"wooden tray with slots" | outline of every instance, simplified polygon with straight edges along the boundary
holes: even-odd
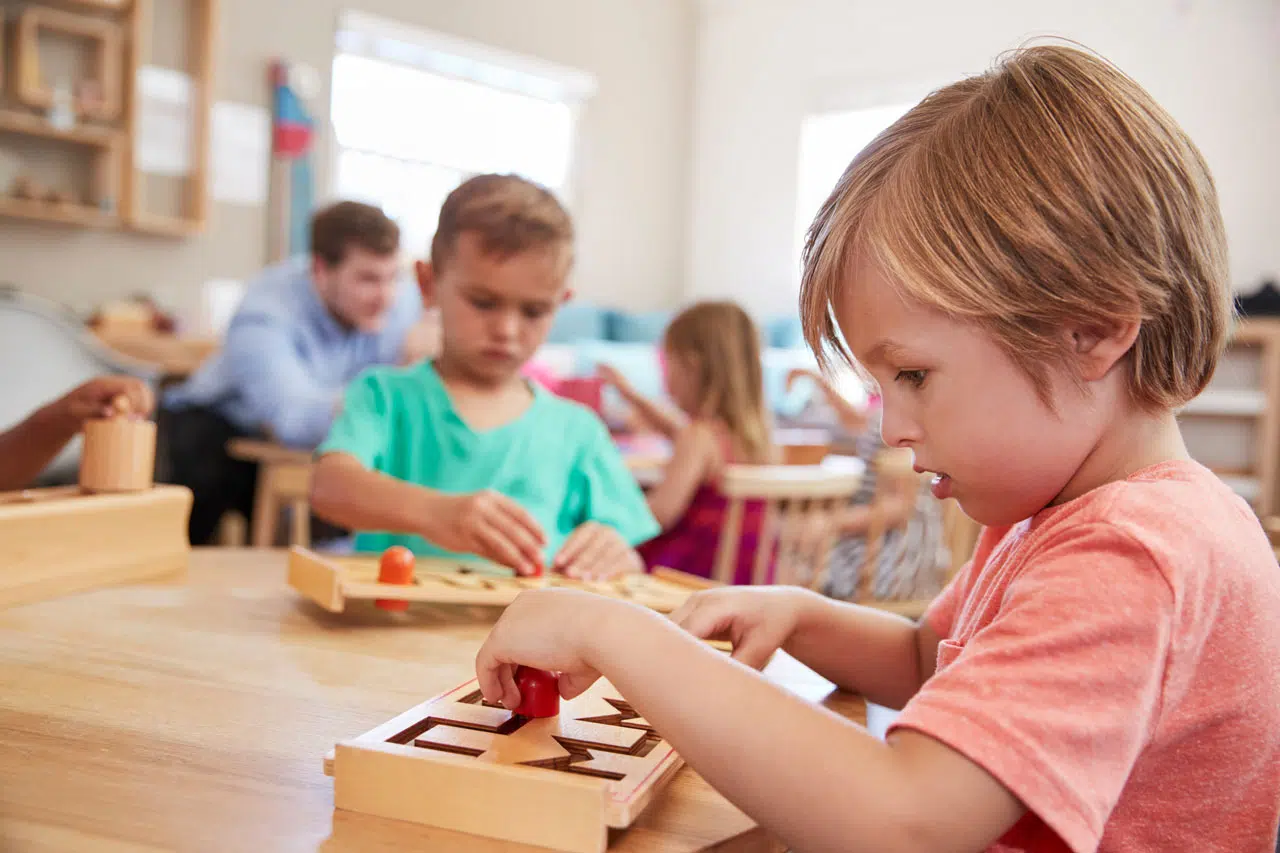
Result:
[[[627,828],[684,762],[603,678],[583,695],[562,703],[559,716],[533,720],[484,702],[475,680],[415,707],[355,739],[339,743],[323,764],[326,773],[334,778],[334,807],[505,840],[577,853],[604,853],[610,829]]]
[[[635,602],[658,612],[669,613],[679,607],[691,593],[717,585],[707,579],[668,569],[658,569],[650,574],[629,575],[615,580],[599,582],[578,581],[555,575],[542,578],[517,578],[508,570],[482,563],[469,564],[454,560],[418,558],[413,585],[397,585],[378,583],[377,557],[325,557],[297,545],[289,549],[288,582],[294,589],[331,612],[342,612],[348,600],[388,599],[447,604],[507,606],[522,590],[552,586],[580,589]]]

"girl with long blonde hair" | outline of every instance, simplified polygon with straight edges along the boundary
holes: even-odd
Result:
[[[711,575],[727,502],[716,485],[728,464],[764,464],[776,461],[769,416],[765,403],[759,330],[748,314],[734,302],[716,301],[693,304],[675,317],[665,331],[662,348],[666,390],[680,414],[673,413],[638,394],[617,371],[602,367],[601,374],[647,421],[673,441],[673,453],[660,482],[648,493],[649,506],[664,532],[638,549],[649,568],[659,565],[705,576]],[[745,509],[735,582],[748,583],[764,507],[749,505]]]

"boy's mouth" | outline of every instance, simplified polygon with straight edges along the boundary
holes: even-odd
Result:
[[[934,496],[939,500],[944,500],[950,497],[952,489],[952,481],[950,476],[944,473],[936,472],[931,472],[927,469],[917,464],[913,466],[917,474],[933,473],[933,478],[931,484],[931,490]]]

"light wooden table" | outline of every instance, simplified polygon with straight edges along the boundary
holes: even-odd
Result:
[[[0,611],[0,848],[9,853],[137,853],[225,851],[384,851],[533,852],[528,848],[332,809],[332,781],[322,773],[322,757],[338,740],[360,734],[412,705],[471,678],[475,655],[497,613],[496,609],[424,607],[402,615],[358,607],[330,615],[301,600],[286,587],[283,551],[199,549],[183,582],[109,589]],[[781,847],[686,767],[627,832],[615,835],[610,850],[655,853],[781,851]],[[782,655],[768,671],[781,683],[852,718],[864,719],[864,705]]]

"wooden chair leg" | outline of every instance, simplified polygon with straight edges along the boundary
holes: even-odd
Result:
[[[269,548],[275,544],[275,535],[279,517],[279,504],[274,484],[274,470],[272,465],[260,465],[252,523],[251,545],[257,548]]]
[[[295,546],[310,547],[310,518],[309,501],[300,498],[292,500],[290,504],[291,537],[290,544]]]

